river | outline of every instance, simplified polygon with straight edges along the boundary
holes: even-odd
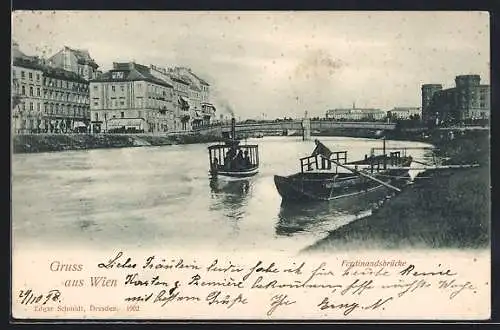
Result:
[[[366,216],[381,196],[373,196],[354,203],[322,203],[281,208],[281,199],[274,186],[273,174],[292,174],[299,170],[298,158],[310,154],[315,144],[297,137],[266,137],[247,141],[251,143],[258,143],[261,163],[259,174],[247,181],[211,184],[208,177],[208,144],[202,144],[75,151],[32,154],[14,154],[12,162],[12,222],[13,248],[86,246],[96,248],[204,249],[231,252],[254,250],[297,252],[326,236],[328,232],[360,217]],[[381,147],[381,140],[335,137],[324,137],[320,140],[332,150],[348,150],[349,160],[360,159],[374,147]],[[427,145],[415,142],[387,141],[387,147],[418,147]],[[424,150],[410,150],[415,159],[425,159]]]

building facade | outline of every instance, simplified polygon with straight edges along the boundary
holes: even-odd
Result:
[[[12,133],[17,134],[50,133],[67,133],[85,130],[89,119],[88,81],[74,73],[63,69],[49,67],[39,58],[24,55],[18,48],[13,50],[12,75]]]
[[[418,107],[396,107],[390,110],[389,110],[387,114],[390,118],[395,119],[401,119],[405,120],[412,119],[421,119],[422,117],[422,109]]]
[[[67,71],[73,72],[88,80],[94,79],[99,75],[98,66],[87,50],[73,49],[65,45],[62,49],[48,59],[48,64],[54,67],[61,68]]]
[[[327,110],[326,114],[326,118],[334,120],[357,121],[384,121],[387,115],[386,112],[379,109],[367,108],[356,108],[354,107],[349,109],[341,108],[343,109],[333,109]]]
[[[91,118],[92,132],[132,132],[163,133],[173,130],[174,116],[174,89],[172,85],[165,81],[154,76],[149,67],[132,62],[128,63],[113,63],[113,69],[90,81]]]
[[[43,122],[44,111],[43,84],[43,67],[35,62],[20,57],[13,59],[12,71],[11,75],[12,79],[11,87],[12,95],[12,114],[11,118],[12,132],[16,134],[25,134],[39,131],[41,122]]]
[[[185,81],[189,82],[191,90],[191,96],[193,100],[193,106],[194,113],[192,113],[193,118],[192,123],[193,128],[202,125],[208,125],[216,119],[216,109],[211,100],[210,89],[210,84],[193,72],[190,68],[182,67],[175,67],[168,70],[169,72],[178,77],[180,77]]]
[[[43,93],[44,102],[43,106],[45,121],[44,126],[47,133],[67,133],[80,130],[78,128],[86,128],[89,126],[90,112],[89,89],[89,82],[73,72],[57,68],[45,67],[44,71],[43,86],[44,86]]]
[[[444,87],[440,84],[424,84],[421,88],[422,103],[421,108],[422,106],[422,119],[425,121],[429,120],[432,116],[431,112],[431,108],[432,102],[434,95],[442,91],[442,87]]]
[[[460,75],[455,78],[455,87],[447,89],[442,89],[442,85],[428,84],[422,86],[422,104],[423,118],[425,121],[448,122],[457,122],[471,120],[486,119],[490,119],[490,86],[480,84],[480,75]]]

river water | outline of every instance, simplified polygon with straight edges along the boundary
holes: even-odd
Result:
[[[262,139],[249,140],[248,143],[258,143],[261,163],[259,174],[251,179],[227,183],[221,180],[211,184],[208,177],[208,144],[178,145],[172,146],[93,150],[13,155],[12,170],[12,229],[14,248],[51,246],[55,247],[86,246],[94,248],[119,248],[198,249],[231,252],[254,250],[282,251],[296,253],[326,236],[328,232],[368,214],[375,203],[385,196],[375,195],[353,202],[331,202],[281,207],[281,199],[274,185],[273,174],[291,174],[300,170],[298,158],[310,155],[315,143],[295,137],[266,137]],[[381,140],[335,137],[323,137],[322,142],[333,150],[348,150],[349,160],[361,159],[373,147],[381,147]],[[387,141],[387,147],[418,147],[427,145],[415,142]],[[410,150],[415,159],[425,159],[424,150]]]

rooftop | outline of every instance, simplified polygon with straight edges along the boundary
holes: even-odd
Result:
[[[103,74],[99,77],[91,81],[94,82],[101,82],[124,81],[148,81],[160,85],[171,88],[174,86],[163,80],[158,78],[151,74],[149,67],[139,64],[133,62],[123,63],[118,63],[114,62],[113,65],[113,69]],[[125,74],[120,77],[112,74],[116,72],[122,72]]]
[[[74,81],[76,82],[87,83],[89,82],[77,74],[73,72],[65,70],[61,68],[57,68],[46,66],[44,66],[43,69],[45,76],[50,77],[66,80]]]
[[[89,64],[93,65],[97,68],[98,66],[94,60],[90,55],[88,50],[80,49],[74,49],[67,46],[64,48],[72,52],[76,57],[78,62],[79,62],[83,64]]]

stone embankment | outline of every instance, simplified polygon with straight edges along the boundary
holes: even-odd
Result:
[[[208,143],[220,140],[217,136],[197,135],[182,135],[174,136],[156,135],[134,134],[38,134],[31,135],[17,135],[13,137],[12,147],[13,153],[25,153],[48,152],[72,150],[78,150],[108,148],[136,147],[143,146],[160,146],[176,144]]]

